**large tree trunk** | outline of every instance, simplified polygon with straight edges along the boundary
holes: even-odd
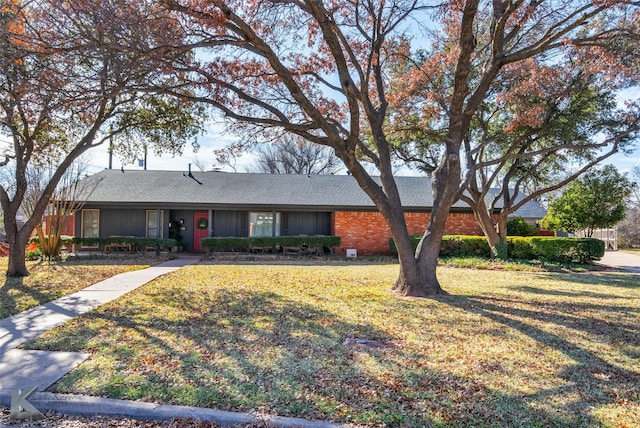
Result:
[[[5,212],[5,229],[8,241],[9,241],[9,251],[8,266],[6,274],[7,277],[23,277],[29,275],[26,265],[25,254],[26,248],[30,235],[25,233],[24,228],[18,229],[15,216],[7,216]]]
[[[438,239],[434,239],[433,234],[423,237],[420,248],[417,252],[418,256],[413,256],[407,261],[400,259],[400,268],[399,275],[394,286],[394,291],[401,296],[410,297],[426,297],[436,295],[448,294],[441,287],[436,275],[440,242]]]
[[[436,273],[438,249],[435,252],[435,258],[426,262],[420,260],[413,249],[404,216],[399,195],[390,168],[382,168],[381,178],[383,183],[382,187],[368,175],[355,159],[345,156],[345,164],[361,187],[370,197],[387,223],[393,237],[398,253],[400,272],[393,288],[400,296],[423,297],[444,293],[437,280]],[[435,244],[440,245],[439,241]]]
[[[465,105],[469,96],[468,79],[472,54],[475,47],[474,18],[477,11],[478,0],[466,2],[463,18],[461,23],[460,50],[454,81],[453,94],[449,111],[449,128],[444,140],[446,149],[440,163],[432,175],[432,190],[434,198],[430,220],[424,235],[416,251],[415,258],[417,264],[415,272],[405,269],[405,264],[401,263],[401,268],[395,289],[400,295],[415,296],[423,296],[444,294],[436,275],[438,260],[446,219],[454,202],[459,198],[461,179],[460,149],[464,137],[468,132],[472,111]],[[477,96],[473,103],[478,104]]]
[[[460,182],[460,173],[461,169],[458,155],[455,151],[445,153],[445,157],[438,168],[434,172],[432,176],[432,190],[434,194],[434,202],[428,226],[422,239],[418,246],[414,257],[415,269],[405,269],[406,264],[401,261],[401,269],[394,288],[397,293],[403,296],[412,296],[423,297],[433,295],[446,294],[439,282],[436,275],[439,254],[444,233],[446,220],[451,207],[456,200]]]
[[[10,243],[9,257],[8,262],[8,268],[6,274],[7,277],[23,277],[29,275],[26,265],[25,255],[26,247],[26,243],[21,244],[19,243]]]
[[[442,289],[437,279],[436,272],[440,242],[432,239],[425,244],[424,237],[415,253],[410,242],[409,235],[405,227],[404,232],[394,233],[394,241],[397,247],[400,267],[399,274],[393,288],[395,292],[399,295],[407,297],[424,297],[441,294],[446,294]],[[423,260],[415,254],[435,254],[435,257],[428,258]],[[438,248],[432,249],[436,244]],[[430,246],[431,249],[425,249]]]

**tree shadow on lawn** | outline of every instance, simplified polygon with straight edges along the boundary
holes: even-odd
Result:
[[[480,307],[489,311],[498,310],[508,315],[527,318],[552,325],[559,325],[586,333],[592,336],[597,336],[603,342],[614,340],[621,343],[640,347],[640,326],[636,323],[638,307],[586,303],[582,302],[570,302],[529,301],[531,309],[515,308],[513,306],[523,302],[519,300],[486,296],[480,297],[476,296],[466,296],[474,310],[480,302]],[[593,314],[594,311],[615,314],[615,321],[588,316],[584,314]]]
[[[522,399],[527,402],[545,402],[558,397],[580,397],[563,405],[565,414],[574,414],[574,421],[567,422],[567,426],[601,426],[602,422],[596,419],[591,413],[597,406],[620,405],[626,400],[638,403],[640,399],[640,373],[616,366],[595,353],[580,346],[563,336],[550,332],[554,325],[580,331],[595,338],[588,339],[595,342],[606,342],[613,339],[636,349],[640,346],[640,336],[637,325],[603,320],[581,315],[586,310],[610,311],[625,313],[637,312],[637,308],[599,305],[538,302],[531,302],[533,306],[531,310],[514,307],[515,300],[473,295],[469,296],[444,296],[436,299],[452,306],[481,316],[518,331],[543,345],[561,352],[576,363],[567,367],[558,376],[567,382],[564,386],[523,395]],[[544,322],[546,330],[534,324]],[[621,351],[632,357],[632,353]]]
[[[117,367],[106,372],[100,367],[80,366],[53,388],[57,392],[79,392],[121,398],[319,419],[332,419],[344,422],[390,426],[479,425],[485,424],[542,426],[563,425],[565,421],[556,415],[529,407],[520,397],[501,393],[471,379],[431,368],[428,363],[428,355],[404,348],[395,337],[364,322],[348,321],[333,313],[268,292],[218,291],[196,302],[189,293],[175,293],[170,289],[154,294],[161,309],[151,314],[140,314],[133,304],[119,311],[127,302],[88,314],[85,318],[102,321],[102,326],[91,332],[77,323],[59,339],[77,350],[94,350],[98,354],[112,350],[118,357]],[[394,346],[384,349],[357,349],[342,345],[345,338],[363,338],[382,341]],[[187,310],[192,316],[170,321],[163,313],[168,304]],[[106,328],[120,331],[120,336],[105,340],[92,341],[94,334],[110,335]],[[100,378],[100,383],[85,390],[83,382],[93,383]],[[47,348],[57,347],[53,341],[46,344]]]
[[[602,272],[567,273],[536,273],[536,276],[546,280],[557,281],[564,281],[581,284],[589,285],[606,286],[627,289],[640,289],[640,275],[629,272],[618,271],[614,272],[608,271]]]
[[[9,277],[11,278],[6,278],[4,283],[0,288],[0,319],[8,317],[17,313],[21,310],[18,306],[20,302],[13,296],[20,295],[28,295],[36,302],[36,306],[53,300],[50,294],[44,293],[33,287],[25,285],[24,281],[24,277]]]
[[[577,298],[583,297],[601,299],[628,299],[628,296],[615,295],[603,293],[599,293],[587,291],[575,291],[559,290],[527,286],[521,286],[517,287],[513,287],[514,290],[533,294]]]

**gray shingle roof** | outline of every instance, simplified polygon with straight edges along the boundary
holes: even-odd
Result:
[[[91,189],[91,194],[84,199],[90,205],[119,205],[126,204],[165,205],[191,207],[226,208],[257,207],[321,209],[351,209],[366,210],[376,208],[351,175],[295,175],[211,172],[193,172],[193,176],[202,184],[178,171],[134,170],[105,170],[85,179],[87,185],[83,189]],[[426,210],[433,202],[429,177],[396,177],[403,205],[406,210]],[[525,206],[527,213],[536,214],[545,211],[534,202],[531,207]],[[458,200],[454,207],[459,209],[468,210],[467,204]]]

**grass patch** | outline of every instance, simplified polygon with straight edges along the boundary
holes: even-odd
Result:
[[[183,268],[48,333],[29,344],[29,348],[91,352],[93,356],[54,386],[53,391],[292,416],[380,426],[640,426],[640,285],[637,276],[626,273],[562,273],[440,268],[439,275],[444,288],[452,294],[434,299],[395,298],[388,289],[398,272],[398,265],[292,266],[202,264]],[[348,337],[382,341],[388,348],[360,349],[342,345]]]
[[[0,258],[0,319],[4,318],[78,291],[100,281],[120,273],[149,267],[149,261],[137,258],[118,258],[117,262],[109,258],[76,258],[61,262],[26,262],[30,275],[22,278],[7,278],[5,274],[7,269],[7,258]]]
[[[623,248],[625,249],[619,248],[618,251],[622,252],[636,255],[640,255],[640,248]]]
[[[578,272],[601,271],[605,269],[601,266],[593,264],[588,264],[566,263],[537,260],[520,260],[512,259],[506,260],[485,258],[481,257],[445,257],[439,259],[439,265],[448,267],[467,268],[482,270],[501,270],[516,271],[539,272]]]

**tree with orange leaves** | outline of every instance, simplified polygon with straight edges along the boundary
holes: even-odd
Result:
[[[608,70],[577,66],[580,60],[577,54],[568,64],[538,62],[530,58],[524,67],[508,67],[496,82],[481,106],[474,114],[470,129],[463,146],[465,169],[461,199],[469,204],[483,230],[494,255],[502,258],[506,257],[507,218],[530,201],[560,188],[597,164],[619,152],[632,149],[640,130],[640,116],[635,105],[617,106],[615,92],[634,82],[633,76],[612,78]],[[396,100],[388,127],[397,156],[418,169],[431,172],[435,168],[437,156],[442,148],[440,136],[442,123],[435,119],[423,94],[438,92],[432,87],[446,80],[446,76],[433,72],[430,79],[407,90],[406,83],[399,79],[399,87],[393,90],[402,95]],[[398,75],[410,74],[429,65],[423,55],[416,55],[413,61],[399,65]]]
[[[26,245],[35,227],[39,225],[56,187],[72,162],[83,153],[110,138],[125,145],[131,144],[121,140],[139,136],[136,142],[153,144],[159,150],[179,152],[187,140],[199,132],[198,118],[202,110],[169,97],[141,92],[139,88],[151,80],[160,85],[162,79],[161,64],[150,56],[143,58],[137,53],[108,50],[107,46],[115,41],[138,43],[147,40],[138,32],[131,32],[132,27],[123,27],[121,22],[137,22],[139,30],[150,25],[163,25],[157,21],[149,23],[145,14],[134,3],[124,10],[118,2],[90,1],[14,1],[3,4],[0,14],[0,135],[9,139],[3,148],[2,177],[0,200],[3,210],[5,231],[10,247],[7,276],[28,276],[24,258]],[[31,207],[30,216],[23,225],[16,220],[29,188],[27,169],[33,164],[53,167],[54,172]]]
[[[331,147],[386,219],[399,252],[400,272],[394,288],[402,296],[425,296],[443,293],[435,272],[447,214],[463,190],[464,143],[471,130],[471,121],[504,75],[514,68],[525,67],[530,59],[562,63],[581,52],[592,59],[578,66],[614,69],[627,59],[623,45],[638,43],[638,2],[615,0],[557,2],[553,1],[461,0],[440,3],[402,0],[377,2],[333,0],[329,1],[243,1],[161,0],[183,31],[184,42],[177,48],[195,53],[171,64],[180,72],[200,101],[216,108],[226,116],[232,128],[246,136],[266,135],[282,129],[312,142]],[[405,77],[408,84],[431,82],[437,90],[423,93],[430,119],[438,122],[441,153],[432,175],[433,206],[429,223],[415,253],[411,246],[394,172],[392,150],[385,126],[389,112],[389,69],[399,56],[410,55],[398,36],[422,23],[428,52],[428,65]],[[363,159],[376,165],[381,181],[374,180],[363,164]],[[181,96],[177,89],[166,92]]]

